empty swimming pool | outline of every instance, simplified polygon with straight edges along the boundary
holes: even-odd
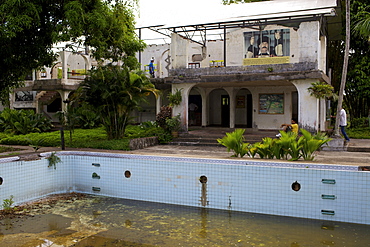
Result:
[[[358,167],[303,163],[254,161],[239,159],[201,159],[154,156],[65,151],[57,153],[63,162],[56,164],[56,169],[49,167],[46,159],[25,162],[4,160],[0,164],[0,176],[1,180],[0,191],[1,200],[14,196],[15,203],[21,203],[53,193],[78,192],[110,197],[187,206],[192,206],[191,210],[209,212],[216,209],[221,209],[223,213],[240,214],[244,212],[254,213],[254,217],[276,217],[258,215],[262,214],[302,218],[320,220],[313,223],[321,225],[323,221],[328,222],[344,222],[370,225],[369,203],[370,199],[368,188],[370,181],[368,172],[358,171]],[[327,227],[339,231],[335,225]]]

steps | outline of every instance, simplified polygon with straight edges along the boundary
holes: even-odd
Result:
[[[206,128],[193,130],[188,133],[179,134],[181,135],[177,138],[173,139],[173,141],[169,143],[169,145],[190,146],[207,146],[224,147],[216,141],[217,139],[222,138],[228,133],[234,131],[234,129],[216,128],[210,128]],[[267,137],[276,138],[276,131],[246,131],[244,135],[245,139],[245,142],[251,144],[262,141],[262,138]]]

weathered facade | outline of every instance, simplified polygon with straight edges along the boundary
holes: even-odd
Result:
[[[171,39],[170,44],[150,45],[142,52],[136,55],[143,69],[149,73],[149,60],[154,59],[155,72],[152,81],[162,92],[160,97],[149,96],[149,104],[142,105],[141,109],[133,113],[136,122],[153,121],[161,106],[168,104],[167,94],[181,89],[182,103],[173,109],[173,115],[181,114],[182,129],[187,132],[189,125],[208,126],[217,126],[250,128],[255,130],[278,129],[282,123],[289,123],[292,118],[297,119],[301,127],[313,132],[326,130],[327,104],[326,99],[317,99],[309,94],[308,89],[313,82],[323,81],[330,84],[330,70],[327,66],[327,41],[337,33],[334,24],[340,10],[336,0],[308,1],[299,2],[291,0],[275,0],[267,2],[260,2],[242,5],[244,15],[220,21],[178,26],[152,27],[158,32],[169,31]],[[85,72],[94,66],[94,62],[85,50],[77,52],[62,51],[54,66],[33,74],[26,83],[25,87],[17,89],[11,97],[11,107],[16,109],[27,108],[42,112],[53,118],[56,111],[65,110],[68,103],[68,97],[85,77]],[[211,39],[208,35],[213,32],[219,32],[218,39]],[[189,33],[200,33],[201,41],[197,40]]]
[[[187,130],[189,125],[237,127],[252,128],[256,130],[271,129],[278,129],[282,123],[289,123],[292,118],[297,119],[301,127],[311,131],[326,131],[327,105],[325,99],[318,99],[310,95],[308,89],[313,82],[323,81],[330,84],[327,65],[327,43],[331,26],[329,20],[335,17],[337,5],[336,1],[322,1],[322,3],[312,3],[311,9],[302,9],[290,12],[274,12],[259,16],[246,12],[246,16],[236,18],[231,21],[213,22],[202,24],[166,27],[172,31],[170,48],[163,49],[159,46],[149,46],[142,55],[143,61],[148,61],[153,57],[158,63],[156,77],[163,78],[164,84],[171,84],[173,92],[181,89],[183,99],[180,106],[174,107],[174,115],[181,114],[183,129]],[[204,38],[203,42],[198,42],[189,37],[188,33],[201,30],[205,33],[209,30],[219,29],[223,30],[223,38],[216,40],[208,40]],[[189,107],[194,102],[197,106],[196,114],[189,112]],[[271,1],[272,5],[279,2],[292,2],[290,1]],[[278,6],[276,11],[281,10]]]

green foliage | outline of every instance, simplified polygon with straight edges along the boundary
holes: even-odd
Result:
[[[314,158],[314,152],[320,149],[324,144],[328,143],[331,139],[326,136],[325,134],[321,133],[319,133],[315,135],[311,135],[311,133],[301,128],[301,132],[304,138],[302,140],[302,146],[303,144],[302,152],[302,156],[304,160],[313,160]]]
[[[217,139],[218,142],[226,147],[228,151],[233,150],[235,154],[231,157],[242,157],[246,154],[254,159],[257,153],[261,159],[285,159],[293,161],[299,160],[301,157],[305,160],[314,160],[314,152],[320,149],[325,144],[331,140],[324,133],[319,133],[315,135],[312,135],[307,131],[301,128],[302,136],[298,137],[296,133],[280,131],[282,136],[278,139],[273,139],[268,137],[261,139],[263,141],[252,144],[244,143],[244,129],[238,129],[233,132],[225,134],[227,135],[221,139]]]
[[[350,59],[349,59],[344,99],[343,103],[350,119],[357,118],[367,117],[370,109],[370,69],[369,42],[366,35],[359,35],[354,31],[351,36],[350,45],[351,43]],[[342,35],[340,40],[330,40],[328,44],[328,67],[332,68],[331,79],[332,84],[337,92],[339,91],[343,65],[344,45],[344,35]],[[351,25],[352,31],[357,23],[368,18],[368,14],[369,10],[370,2],[369,0],[351,0]],[[345,34],[345,20],[344,11],[342,11],[342,34]],[[333,106],[335,109],[336,105]]]
[[[73,144],[67,141],[66,146],[76,148],[91,148],[113,150],[129,150],[129,139],[156,136],[158,136],[160,143],[166,143],[172,140],[172,137],[162,128],[155,126],[144,128],[138,125],[128,125],[126,131],[126,136],[127,137],[115,140],[107,140],[107,135],[103,127],[92,129],[75,129]],[[61,147],[60,132],[56,131],[54,132],[41,133],[39,134],[33,133],[25,135],[8,135],[0,133],[0,144],[13,145],[21,145],[25,146],[42,141],[42,145],[46,147]]]
[[[56,164],[60,163],[61,162],[62,162],[60,158],[60,156],[59,158],[56,154],[56,152],[52,152],[50,156],[46,158],[48,161],[48,167],[54,167],[52,168],[56,169]]]
[[[5,135],[0,135],[0,144],[11,145],[24,145],[22,146],[32,145],[37,143],[41,144],[41,141],[43,146],[53,147],[54,146],[60,146],[60,135],[59,130],[55,132],[36,133],[32,133],[25,135],[11,135],[13,134]]]
[[[99,60],[107,59],[113,61],[121,60],[126,67],[135,68],[138,64],[135,56],[136,52],[144,49],[145,45],[136,35],[134,21],[135,17],[131,9],[137,2],[136,0],[130,1],[77,1],[73,0],[57,1],[23,1],[3,0],[0,5],[1,20],[7,25],[0,25],[0,58],[0,98],[5,102],[9,97],[10,89],[19,86],[24,78],[33,69],[51,65],[56,57],[52,46],[59,42],[74,42],[76,46],[89,47],[94,57]],[[72,50],[74,45],[66,48]]]
[[[334,88],[333,86],[326,83],[327,82],[318,81],[320,82],[311,83],[311,87],[308,88],[308,90],[311,96],[313,96],[319,99],[332,98],[335,100],[337,100],[338,96],[334,93]]]
[[[158,125],[159,126],[165,129],[166,127],[166,119],[171,118],[172,116],[172,108],[168,106],[163,106],[160,108],[160,112],[156,115],[156,121]]]
[[[228,152],[232,151],[235,153],[231,156],[234,157],[241,157],[245,156],[248,152],[248,143],[244,143],[245,137],[244,139],[244,135],[245,129],[236,129],[236,130],[230,133],[226,133],[226,136],[221,139],[217,139],[218,143],[219,143],[226,147]]]
[[[370,127],[366,127],[368,128],[362,128],[352,129],[354,128],[348,129],[346,130],[347,134],[350,138],[357,139],[370,139]]]
[[[0,113],[0,131],[15,134],[26,134],[34,132],[42,132],[46,131],[50,129],[52,125],[50,120],[45,117],[41,114],[37,114],[30,110],[17,110],[6,108]]]
[[[362,118],[355,118],[351,119],[351,128],[363,128],[370,127],[370,117],[364,117]]]
[[[157,95],[158,91],[146,76],[141,72],[130,73],[127,67],[120,67],[112,65],[109,65],[97,68],[91,72],[91,76],[85,79],[84,83],[81,83],[78,92],[79,98],[97,111],[101,117],[102,123],[107,133],[108,139],[120,139],[124,137],[126,128],[129,123],[132,111],[138,108],[141,102],[146,102],[147,96],[151,93]]]
[[[167,129],[172,132],[173,131],[177,132],[178,131],[180,130],[181,125],[181,121],[180,114],[177,114],[179,115],[169,118],[166,119],[166,129]]]
[[[12,210],[13,209],[12,206],[14,204],[13,195],[11,195],[9,199],[4,199],[3,202],[2,206],[4,211],[8,212]]]
[[[100,126],[102,122],[101,121],[101,117],[95,110],[95,109],[90,106],[86,104],[82,104],[81,106],[75,108],[78,119],[77,125],[79,128],[88,129],[96,128]]]
[[[173,94],[171,93],[167,95],[167,97],[169,101],[169,106],[172,107],[180,105],[181,101],[182,101],[182,97],[181,93],[182,89],[176,89],[176,90]]]
[[[42,138],[40,139],[36,139],[32,140],[28,138],[24,138],[30,143],[29,146],[33,148],[35,152],[36,152],[40,149],[43,144],[44,146],[44,142],[46,140]]]

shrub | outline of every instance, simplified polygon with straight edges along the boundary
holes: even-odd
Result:
[[[254,158],[257,153],[261,159],[272,159],[276,158],[277,159],[297,160],[301,158],[305,160],[314,160],[314,152],[320,149],[325,144],[331,140],[324,133],[320,133],[313,135],[306,130],[301,129],[302,135],[298,137],[298,135],[292,132],[281,132],[281,138],[277,139],[273,139],[268,137],[261,139],[263,140],[252,145],[244,142],[244,137],[243,135],[245,130],[241,129],[238,129],[231,133],[226,133],[226,136],[221,139],[216,140],[226,147],[228,151],[233,150],[235,154],[231,157],[242,157],[247,154],[249,156]]]
[[[369,124],[370,118],[370,117],[365,117],[361,118],[357,118],[351,119],[351,128],[365,128],[370,127],[370,122]]]
[[[26,134],[36,132],[41,133],[39,132],[44,132],[48,130],[52,127],[51,120],[46,118],[41,114],[34,113],[32,110],[17,110],[6,108],[0,113],[0,131],[3,132],[15,134]]]
[[[221,139],[217,139],[218,143],[222,144],[223,146],[227,147],[228,153],[231,149],[234,153],[231,157],[241,157],[245,156],[248,152],[248,148],[249,144],[244,142],[245,139],[243,135],[245,131],[245,129],[236,129],[235,131],[230,133],[226,133],[226,136]]]
[[[166,128],[166,119],[171,118],[172,116],[172,108],[168,106],[162,106],[159,113],[156,116],[156,121],[159,126],[163,128]]]

